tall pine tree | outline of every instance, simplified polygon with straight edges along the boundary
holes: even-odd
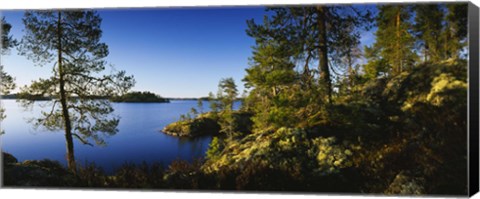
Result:
[[[42,116],[33,120],[35,126],[42,126],[52,130],[64,129],[66,142],[68,167],[72,172],[76,172],[73,137],[85,144],[90,144],[89,139],[91,139],[100,145],[105,144],[102,134],[107,136],[116,134],[119,119],[111,114],[113,110],[108,100],[94,100],[98,96],[108,96],[124,93],[135,84],[133,76],[127,76],[123,70],[113,74],[105,74],[106,63],[105,58],[108,54],[108,46],[100,41],[102,34],[100,27],[101,19],[97,12],[91,11],[74,10],[76,11],[26,11],[23,20],[25,27],[25,33],[20,46],[20,52],[39,65],[52,67],[52,74],[51,78],[35,80],[30,86],[23,88],[22,92],[31,95],[49,96],[55,98],[51,103],[51,111],[42,112]]]
[[[316,6],[294,7],[284,7],[268,8],[272,13],[271,17],[264,18],[266,22],[262,25],[255,24],[253,20],[249,20],[249,27],[248,34],[257,39],[257,44],[269,37],[277,42],[277,45],[282,46],[293,61],[295,61],[302,72],[302,84],[308,86],[312,85],[313,79],[317,78],[318,87],[326,97],[322,100],[331,102],[332,93],[332,76],[331,69],[336,66],[333,62],[338,55],[349,51],[359,39],[358,28],[363,27],[369,22],[370,16],[370,12],[364,11],[352,6],[343,6],[318,5]],[[316,69],[311,67],[316,65]]]
[[[443,49],[445,58],[459,58],[461,51],[466,45],[466,40],[468,29],[468,15],[467,17],[468,9],[468,4],[464,3],[452,3],[446,5],[447,9],[447,14],[445,18],[446,23],[444,33],[443,31],[444,42],[445,40]]]
[[[416,37],[418,38],[421,45],[421,50],[424,57],[424,61],[439,61],[442,57],[442,46],[441,44],[446,41],[442,41],[441,34],[443,30],[443,10],[439,4],[419,4],[414,6],[415,11],[416,11],[414,28]]]
[[[379,11],[378,15],[376,19],[378,28],[375,34],[377,39],[372,47],[372,52],[378,52],[373,57],[384,60],[388,65],[389,70],[386,74],[390,75],[396,75],[414,65],[417,56],[413,50],[415,41],[414,37],[411,33],[412,29],[412,24],[410,19],[412,14],[412,10],[411,7],[404,5],[382,5],[378,7]],[[376,68],[382,68],[381,66]]]
[[[266,9],[272,14],[265,16],[263,24],[257,24],[252,20],[248,21],[248,27],[247,34],[257,40],[253,56],[245,79],[247,86],[253,87],[249,97],[250,101],[256,101],[255,123],[259,129],[273,129],[283,126],[291,127],[310,126],[320,121],[324,114],[325,105],[331,103],[334,93],[332,83],[332,70],[340,66],[342,61],[339,57],[344,57],[351,62],[348,67],[352,67],[355,56],[355,48],[359,41],[359,29],[364,27],[369,21],[369,12],[353,6],[341,6],[319,5],[317,6],[289,7],[275,7]],[[308,118],[301,121],[297,118]]]

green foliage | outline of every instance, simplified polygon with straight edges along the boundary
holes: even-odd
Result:
[[[19,163],[6,164],[4,168],[3,182],[5,186],[15,186],[17,187],[21,186],[40,187],[69,187],[77,185],[77,181],[74,176],[65,169],[59,162],[45,159],[43,160],[29,160]]]
[[[234,78],[228,78],[220,80],[219,85],[219,91],[218,91],[220,95],[216,97],[219,98],[222,102],[222,106],[223,104],[224,109],[228,109],[233,107],[233,102],[235,101],[238,94],[238,89],[237,91],[236,85],[233,79]]]
[[[163,178],[166,188],[187,189],[199,189],[209,183],[204,180],[202,174],[198,172],[202,162],[199,160],[189,163],[185,161],[178,160],[173,162],[166,170]]]
[[[169,100],[161,97],[161,96],[155,94],[147,91],[143,91],[145,92],[130,92],[120,96],[111,97],[111,99],[110,100],[114,102],[169,102]]]
[[[378,119],[373,121],[364,120],[368,124],[374,122],[375,126],[369,125],[365,129],[370,133],[360,134],[364,141],[363,148],[354,161],[364,174],[365,178],[372,180],[370,184],[375,185],[368,188],[371,192],[382,192],[389,187],[380,185],[386,180],[393,181],[397,174],[403,171],[408,171],[410,177],[424,179],[423,189],[427,193],[437,193],[464,194],[466,190],[466,184],[452,181],[454,179],[466,179],[465,171],[466,167],[466,117],[467,103],[466,70],[467,66],[464,60],[447,61],[437,64],[422,64],[415,68],[409,73],[405,73],[389,80],[383,81],[377,81],[373,84],[366,84],[364,89],[365,95],[370,97],[363,100],[368,109],[376,109]],[[449,174],[440,174],[444,172]]]
[[[237,87],[233,79],[234,78],[227,78],[220,80],[218,87],[219,87],[216,98],[212,93],[209,93],[209,97],[211,112],[210,114],[214,120],[218,121],[220,128],[220,132],[228,135],[232,136],[238,128],[236,125],[235,114],[233,110],[233,103],[237,100],[238,92]]]
[[[417,37],[421,42],[423,47],[424,61],[432,61],[434,62],[439,61],[442,56],[442,46],[441,44],[447,42],[442,40],[443,18],[443,14],[441,6],[437,4],[423,4],[421,5],[415,5],[414,9],[416,12],[414,29]]]
[[[467,15],[468,11],[468,3],[453,3],[446,5],[448,12],[445,18],[446,23],[444,33],[443,31],[444,43],[444,57],[448,59],[449,58],[459,58],[460,52],[467,44],[465,40],[467,36],[468,28],[468,19]]]
[[[204,110],[203,112],[203,100],[205,99],[199,98],[197,101],[197,106],[199,110],[200,114],[203,114]]]
[[[219,153],[217,140],[213,142],[209,152],[214,155],[209,155],[201,169],[206,175],[221,176],[215,179],[236,189],[249,190],[334,190],[333,184],[347,184],[353,181],[358,182],[347,185],[349,190],[393,194],[413,194],[436,193],[465,194],[467,184],[457,183],[454,179],[465,179],[466,161],[466,62],[461,60],[432,64],[425,64],[415,67],[409,73],[405,72],[393,77],[367,80],[355,88],[352,93],[338,99],[338,103],[329,107],[328,125],[318,123],[316,128],[311,127],[306,130],[281,128],[275,131],[264,129],[241,138],[227,140],[222,144],[223,148]],[[288,186],[278,182],[286,181],[300,183],[304,187]],[[309,186],[318,185],[318,181],[327,179],[332,184],[326,185],[322,184],[322,188]],[[456,161],[447,164],[447,159]]]
[[[250,113],[241,111],[231,111],[229,114],[230,119],[227,124],[226,120],[225,122],[227,113],[224,111],[218,113],[210,112],[200,114],[193,118],[189,114],[185,115],[181,115],[180,120],[176,122],[170,124],[165,127],[162,131],[165,133],[175,136],[180,136],[193,137],[207,135],[215,135],[219,134],[231,136],[239,135],[244,134],[248,134],[251,130],[253,124],[250,118],[252,116]],[[233,128],[230,130],[234,133],[229,134],[221,130],[227,128],[227,127],[221,125],[229,125],[228,128]],[[219,115],[223,117],[219,118]]]
[[[220,110],[220,105],[214,94],[211,92],[209,92],[208,99],[211,112],[212,116],[215,118],[213,119],[218,119],[218,113]]]
[[[193,137],[205,135],[213,135],[218,134],[220,130],[220,126],[216,120],[212,118],[210,114],[204,114],[192,119],[189,117],[185,117],[183,120],[172,123],[168,125],[162,130],[163,132],[174,136],[178,136]]]
[[[413,52],[415,39],[411,33],[412,25],[410,21],[411,16],[410,7],[405,5],[383,5],[379,6],[379,13],[376,19],[378,27],[376,33],[376,39],[373,47],[379,53],[374,56],[377,57],[379,56],[389,63],[389,68],[388,74],[393,75],[400,74],[402,71],[410,69],[408,67],[413,65],[416,59],[416,54]]]
[[[1,27],[1,45],[0,54],[6,54],[9,50],[10,48],[14,47],[18,44],[16,40],[11,37],[13,36],[9,35],[9,34],[12,27],[5,19],[5,17],[2,17],[0,21]]]
[[[209,148],[206,153],[206,159],[215,159],[220,153],[223,149],[223,141],[218,137],[213,137],[213,138],[209,146]]]
[[[217,95],[216,97],[212,94],[214,93],[209,93],[210,105],[212,112],[216,113],[221,112],[231,112],[233,109],[233,104],[235,101],[237,97],[238,93],[235,82],[234,82],[233,78],[225,78],[220,80],[218,87]]]
[[[227,110],[222,112],[220,113],[222,113],[220,118],[219,121],[221,127],[220,132],[232,137],[235,129],[235,125],[234,120],[233,113],[231,110]]]
[[[0,34],[1,40],[0,56],[6,54],[10,48],[14,47],[17,43],[12,37],[9,33],[12,26],[8,23],[6,22],[4,17],[3,17],[0,22],[1,26]],[[5,95],[9,94],[9,92],[15,88],[14,78],[12,77],[3,70],[3,66],[1,64],[0,66],[0,93],[1,95]]]
[[[106,176],[106,183],[107,187],[126,188],[140,188],[147,189],[158,188],[162,188],[165,186],[162,178],[165,172],[164,167],[160,164],[156,163],[148,164],[145,161],[140,164],[136,165],[132,163],[127,163],[123,164],[120,168],[118,168],[113,176]]]
[[[294,71],[294,66],[289,59],[286,49],[283,49],[278,45],[273,42],[264,45],[261,44],[255,49],[250,68],[246,69],[247,74],[243,81],[245,81],[247,87],[253,87],[253,90],[250,91],[250,95],[245,100],[247,104],[254,104],[251,108],[254,113],[253,120],[257,129],[268,129],[271,125],[274,129],[277,124],[287,125],[291,123],[285,122],[291,116],[291,112],[287,112],[292,108],[288,102],[291,101],[286,97],[290,94],[291,87],[295,82],[298,74]]]
[[[1,27],[0,33],[1,41],[0,56],[7,54],[10,48],[14,47],[17,43],[16,40],[12,39],[12,37],[9,33],[12,26],[8,23],[6,22],[4,17],[3,17],[0,22]],[[9,92],[15,88],[14,78],[8,74],[3,70],[3,65],[0,65],[0,95],[5,95],[9,94]],[[4,114],[5,110],[1,104],[0,105],[0,120],[1,122],[4,118],[5,120],[6,115]],[[4,133],[3,129],[0,129],[0,135]]]
[[[380,50],[378,48],[365,46],[365,56],[369,61],[363,66],[364,72],[364,77],[367,79],[375,79],[378,77],[386,77],[390,69],[390,66],[387,60],[381,57],[379,53]]]
[[[252,119],[256,125],[254,131],[267,130],[275,130],[281,127],[310,127],[326,122],[326,104],[331,103],[332,93],[330,70],[347,68],[349,74],[348,81],[352,84],[354,77],[354,69],[355,59],[360,56],[358,47],[361,28],[368,28],[371,16],[368,10],[359,11],[354,6],[340,6],[273,7],[266,10],[273,12],[264,18],[263,24],[256,24],[254,20],[249,20],[247,34],[255,39],[256,43],[245,79],[246,87],[253,88],[244,102],[254,114]]]
[[[107,178],[103,170],[103,169],[95,165],[95,163],[89,163],[91,164],[86,164],[85,167],[79,167],[78,173],[77,177],[79,182],[77,186],[82,187],[104,187],[108,185],[108,176]]]

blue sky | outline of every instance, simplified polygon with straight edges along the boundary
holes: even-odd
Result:
[[[265,12],[263,7],[238,7],[232,8],[224,7],[220,8],[187,8],[101,9],[97,11],[102,18],[103,41],[109,46],[110,53],[107,59],[108,63],[113,65],[117,70],[126,70],[128,74],[133,74],[137,82],[133,90],[140,91],[150,91],[165,97],[196,97],[207,96],[210,91],[216,93],[218,83],[221,78],[233,77],[238,86],[239,92],[243,91],[243,82],[240,80],[244,77],[254,40],[246,35],[246,20],[253,18],[260,23]],[[21,56],[13,49],[10,54],[2,57],[2,64],[7,72],[16,78],[17,86],[23,86],[41,77],[45,78],[51,75],[51,66],[36,67],[32,62]],[[5,11],[1,13],[13,27],[11,33],[18,41],[22,36],[23,25],[21,19],[23,15],[23,11]],[[373,35],[369,33],[365,33],[362,43],[371,43]]]

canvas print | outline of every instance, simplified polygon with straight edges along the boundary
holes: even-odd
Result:
[[[278,5],[266,6],[72,9],[54,10],[3,10],[1,21],[1,105],[2,186],[14,188],[73,188],[111,190],[164,190],[289,192],[314,193],[412,195],[468,195],[467,103],[469,50],[468,18],[469,4],[465,2],[447,3],[433,3],[320,4],[285,6]]]

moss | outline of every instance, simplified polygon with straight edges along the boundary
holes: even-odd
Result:
[[[305,132],[300,130],[282,128],[273,133],[266,132],[248,135],[244,138],[237,141],[232,141],[225,143],[225,147],[222,153],[220,154],[218,159],[209,159],[202,167],[205,172],[209,173],[221,170],[227,168],[243,168],[253,160],[262,160],[272,165],[283,165],[281,164],[291,165],[290,162],[303,152],[302,148],[306,147],[306,143],[297,141],[293,142],[291,140],[305,140]]]
[[[385,191],[384,193],[386,194],[393,195],[391,194],[400,195],[420,195],[425,194],[424,184],[425,182],[423,178],[413,176],[407,172],[402,171],[398,174],[397,174],[392,182],[389,186]]]

